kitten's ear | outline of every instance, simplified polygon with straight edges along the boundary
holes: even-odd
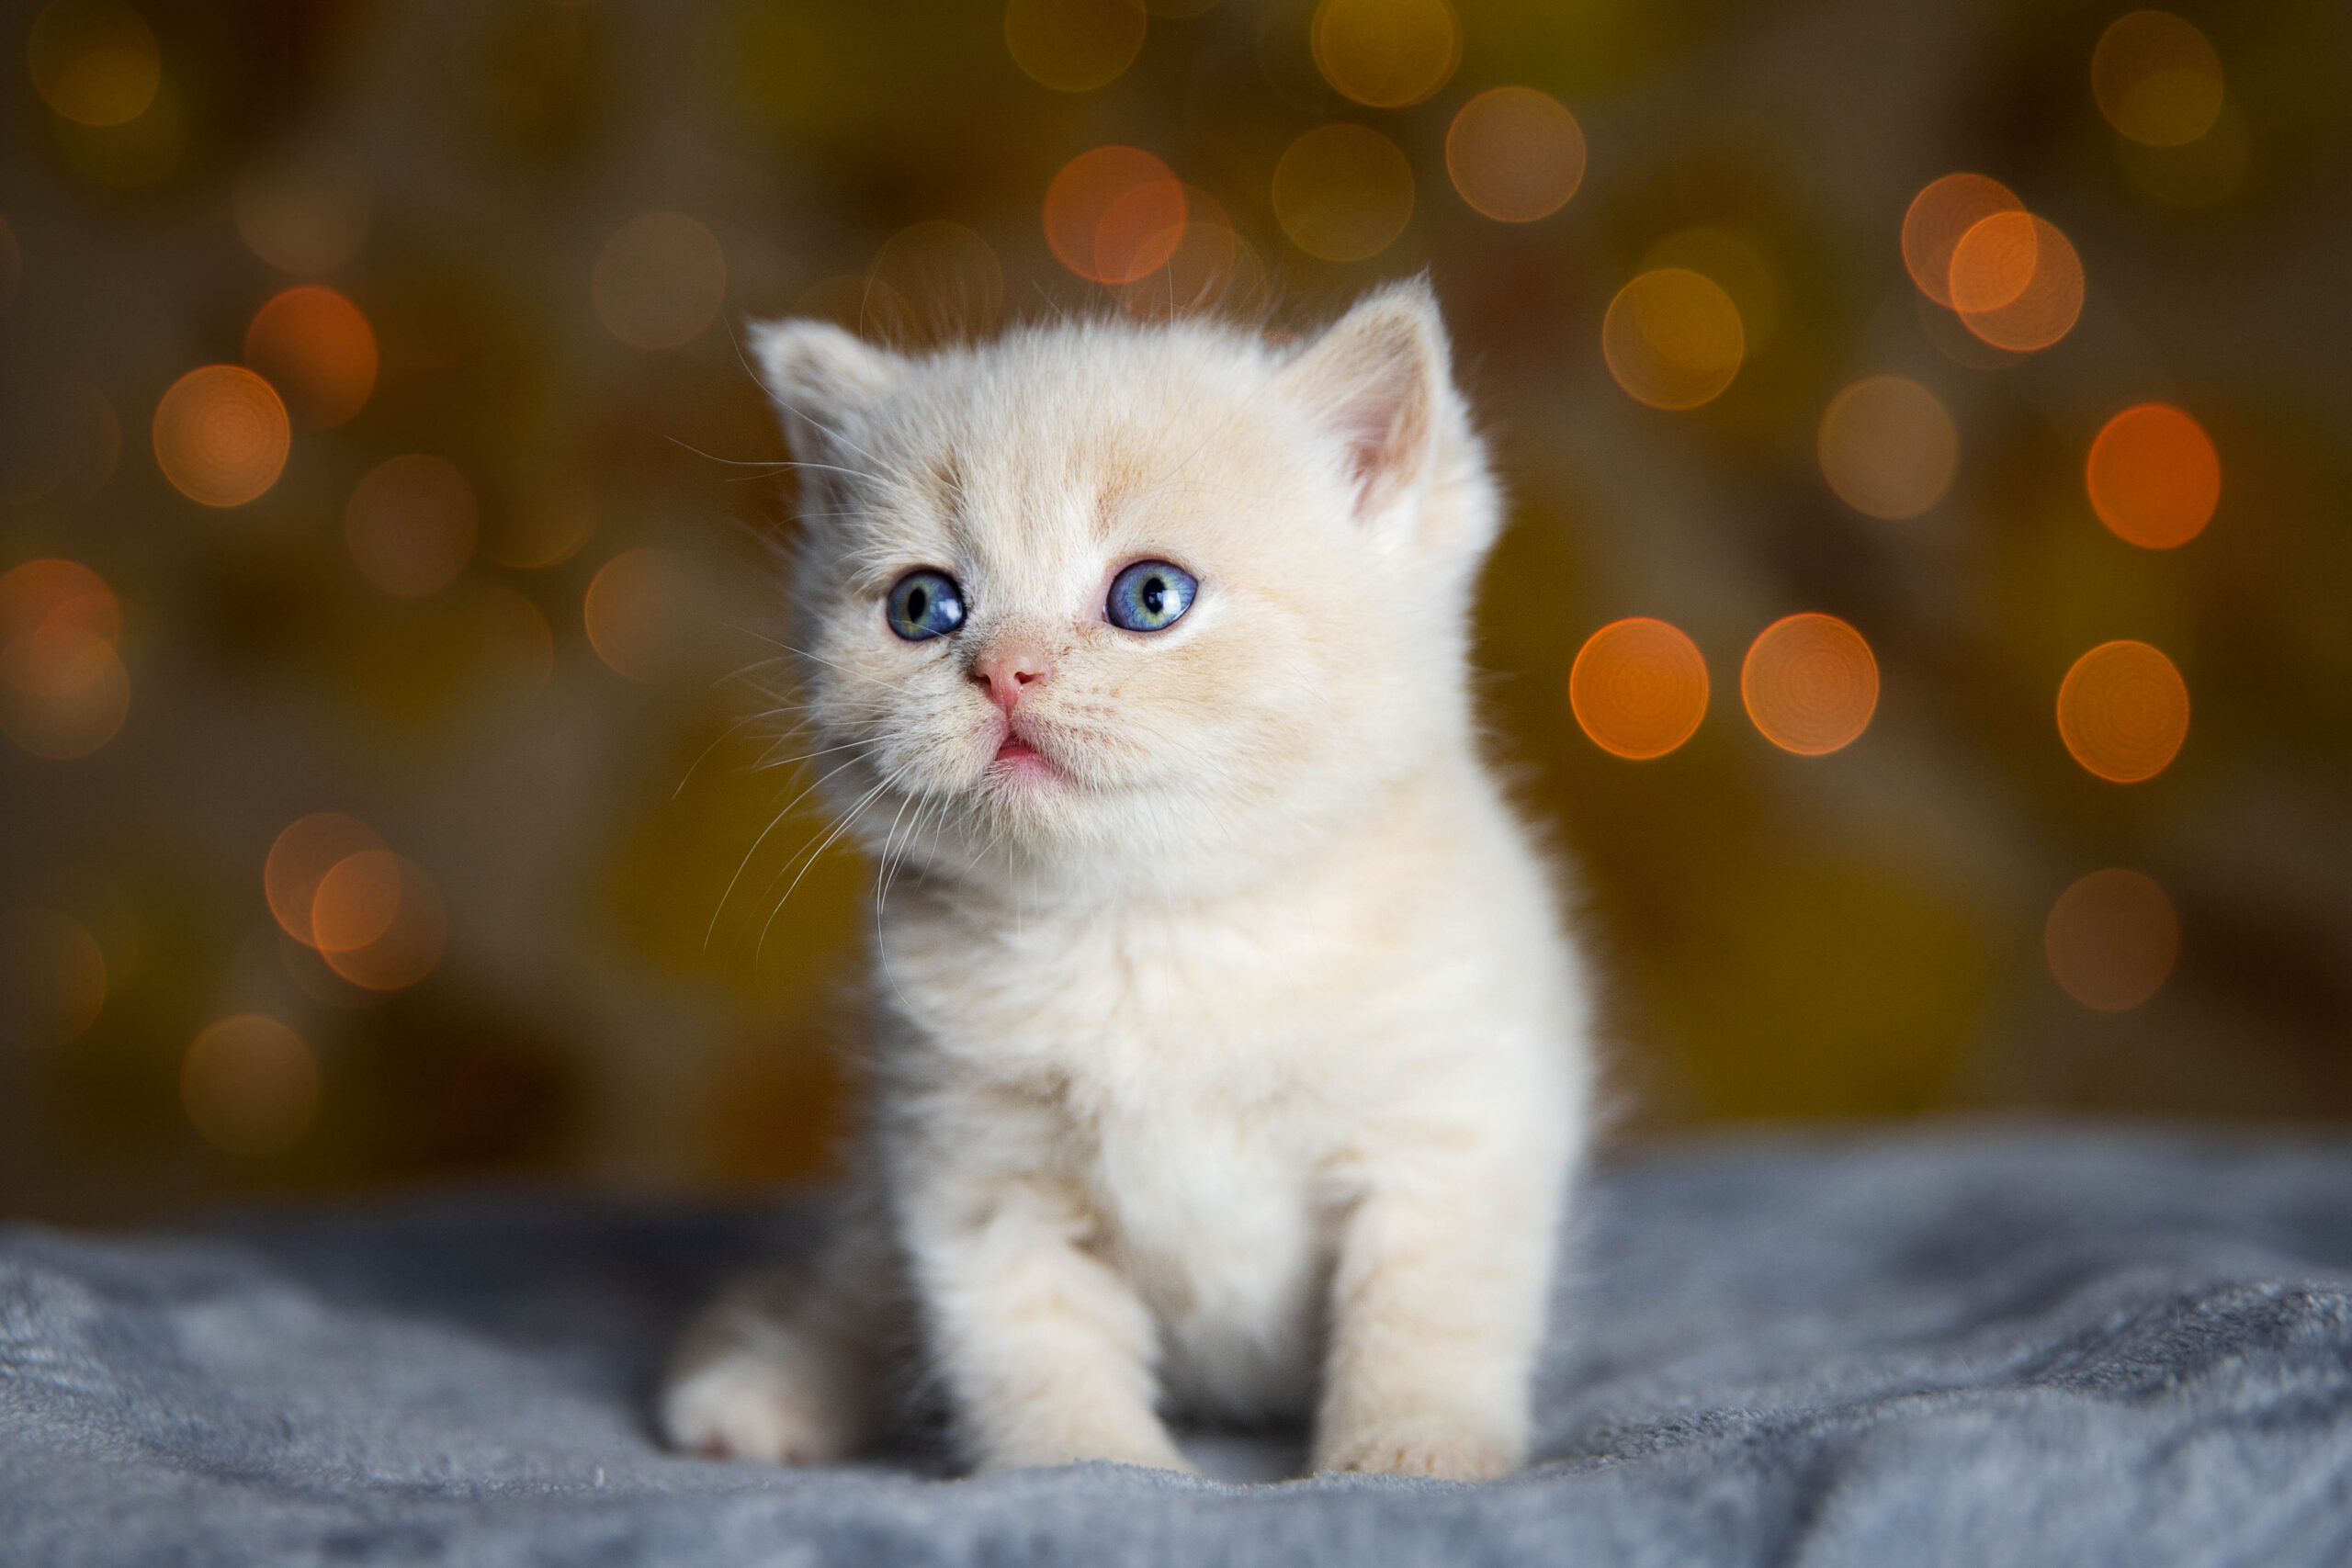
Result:
[[[749,344],[763,386],[779,406],[792,447],[807,460],[839,449],[843,427],[888,391],[908,368],[905,359],[875,347],[831,322],[814,319],[791,319],[752,325]]]
[[[1350,472],[1358,491],[1357,514],[1368,523],[1380,517],[1429,478],[1434,467],[1442,416],[1452,395],[1448,346],[1436,299],[1424,278],[1414,278],[1369,296],[1304,350],[1282,374],[1294,397],[1345,444]]]

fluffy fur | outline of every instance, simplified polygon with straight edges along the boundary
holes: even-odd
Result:
[[[762,329],[757,355],[808,479],[794,621],[816,746],[841,748],[827,790],[879,862],[875,1093],[853,1202],[833,1248],[808,1278],[761,1280],[718,1305],[682,1347],[662,1414],[682,1447],[790,1463],[836,1460],[873,1433],[901,1355],[921,1357],[967,1461],[980,1470],[1095,1459],[1186,1469],[1164,1416],[1253,1422],[1312,1415],[1315,1467],[1487,1478],[1521,1465],[1562,1199],[1583,1140],[1589,1089],[1586,988],[1543,859],[1480,760],[1469,686],[1466,611],[1500,511],[1426,286],[1379,292],[1303,347],[1208,324],[1060,323],[912,361],[807,321]],[[1164,632],[1118,630],[1102,611],[1112,575],[1139,558],[1175,561],[1200,581],[1191,612]],[[961,585],[969,617],[955,635],[908,643],[885,624],[888,587],[915,567],[942,569]],[[1038,756],[1001,758],[1009,733]]]

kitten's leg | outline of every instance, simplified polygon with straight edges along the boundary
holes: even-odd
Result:
[[[977,1470],[981,1472],[1095,1460],[1190,1472],[1155,1410],[1157,1329],[1130,1283],[1084,1247],[1094,1225],[1077,1199],[1032,1177],[961,1178],[940,1174],[909,1206],[910,1257],[926,1317],[935,1365],[949,1394],[959,1441]]]
[[[1533,1363],[1544,1325],[1564,1160],[1555,1157],[1497,1158],[1492,1140],[1464,1139],[1442,1153],[1424,1149],[1409,1168],[1394,1166],[1363,1194],[1345,1224],[1333,1278],[1331,1329],[1313,1461],[1316,1471],[1351,1470],[1476,1480],[1510,1473],[1525,1462]]]
[[[678,1448],[708,1455],[787,1464],[821,1464],[841,1461],[869,1438],[877,1416],[878,1355],[888,1341],[890,1303],[887,1249],[879,1236],[860,1230],[839,1235],[814,1271],[776,1271],[753,1277],[730,1290],[689,1328],[673,1359],[661,1400],[661,1420],[665,1435]]]

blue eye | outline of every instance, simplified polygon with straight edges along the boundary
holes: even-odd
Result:
[[[962,625],[966,613],[960,590],[953,579],[935,570],[922,569],[907,573],[893,585],[887,598],[886,614],[891,631],[907,641],[922,641],[953,632]]]
[[[1106,618],[1114,625],[1128,631],[1151,632],[1166,629],[1183,616],[1195,598],[1197,581],[1182,569],[1160,560],[1137,562],[1123,570],[1112,582],[1105,608]]]

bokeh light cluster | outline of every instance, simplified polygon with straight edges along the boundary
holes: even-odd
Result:
[[[149,0],[39,0],[7,23],[17,109],[0,212],[0,1213],[121,1215],[216,1195],[510,1170],[681,1184],[817,1172],[847,1111],[836,1049],[854,1041],[865,874],[806,791],[831,758],[802,730],[779,594],[799,477],[743,357],[745,322],[801,313],[916,354],[1055,315],[1229,319],[1283,351],[1375,284],[1426,272],[1512,513],[1477,602],[1480,711],[1525,803],[1578,866],[1636,1124],[2033,1106],[2352,1120],[2340,1045],[2352,1023],[2351,372],[2333,333],[2349,243],[2330,221],[2352,176],[2352,19],[2310,0],[2185,11],[1960,5],[1939,11],[1448,0],[684,0],[662,11],[525,0],[254,11]]]

